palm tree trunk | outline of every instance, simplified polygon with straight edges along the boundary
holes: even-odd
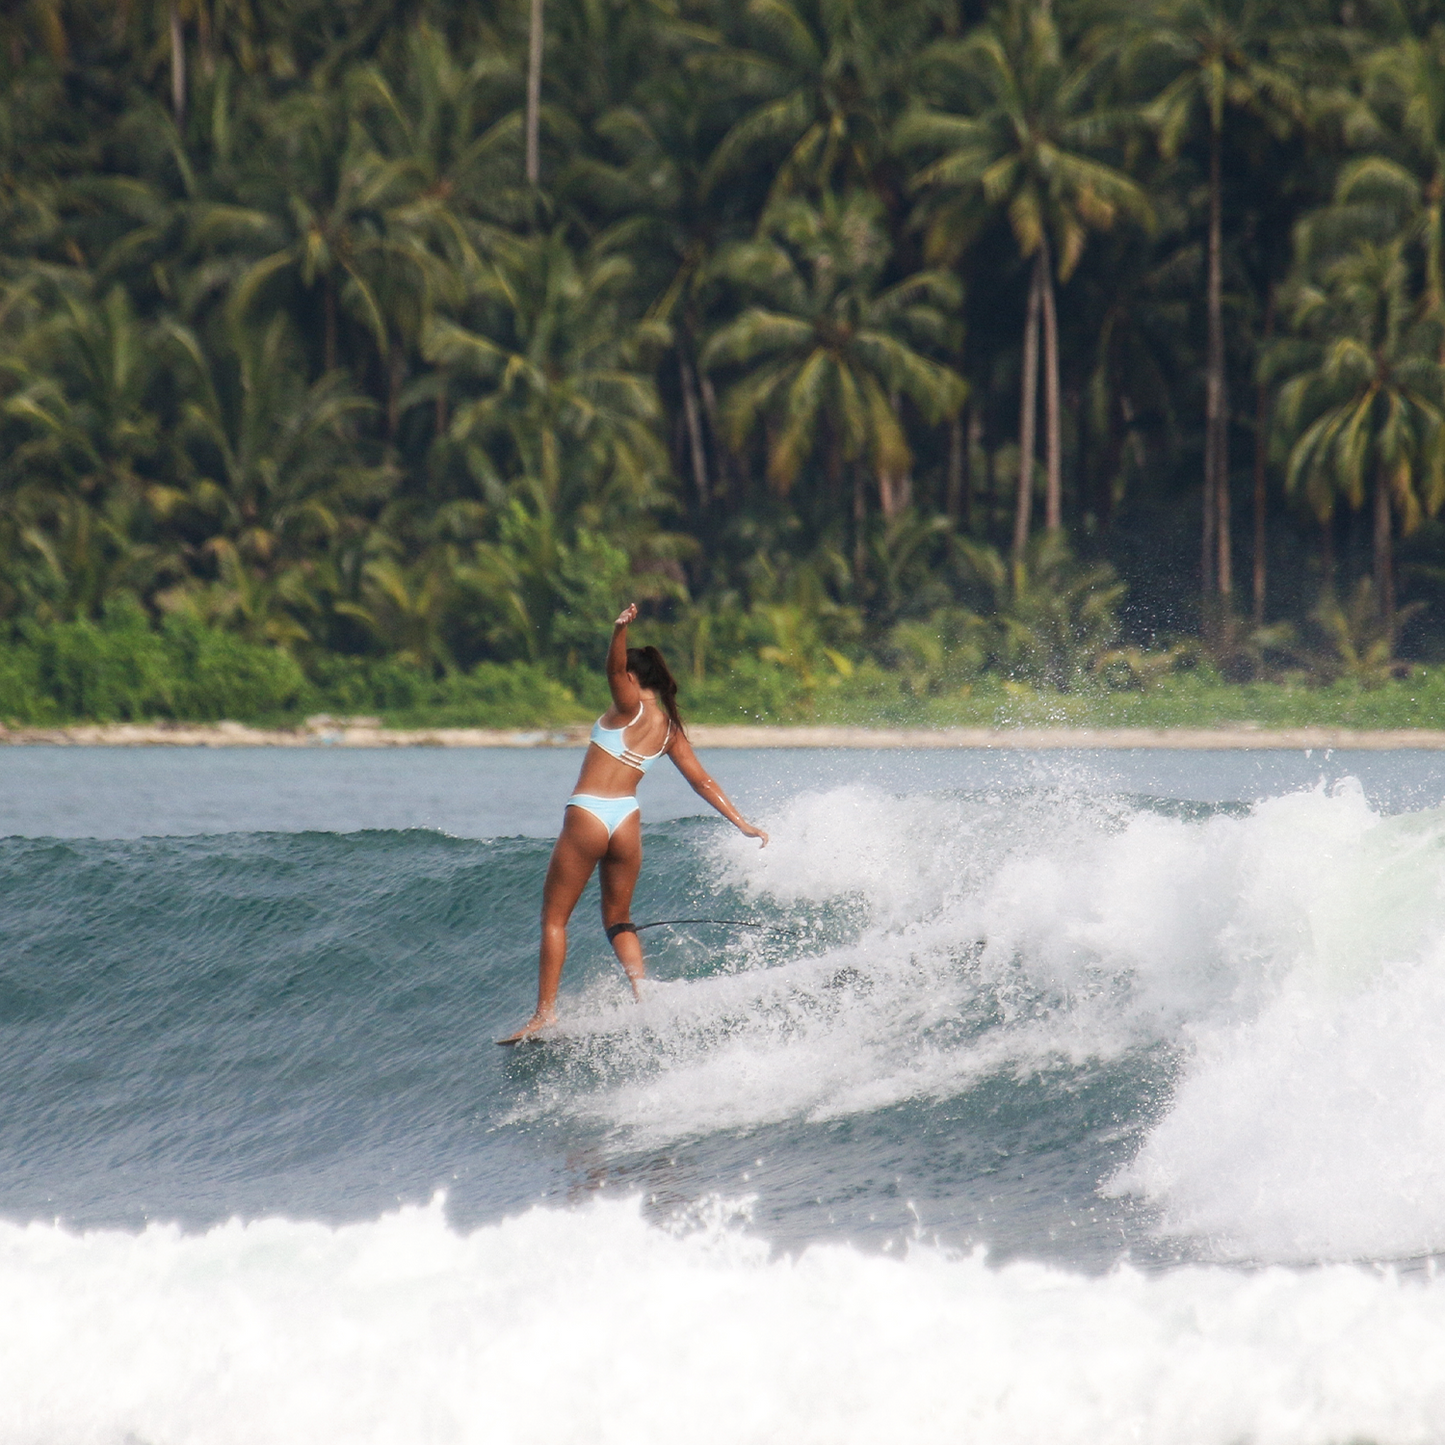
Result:
[[[1231,502],[1227,456],[1227,427],[1222,427],[1217,452],[1219,463],[1214,491],[1217,511],[1215,530],[1218,551],[1217,570],[1218,589],[1224,610],[1228,611],[1232,588],[1232,557]]]
[[[539,121],[543,42],[543,0],[530,0],[528,73],[527,78],[525,124],[525,172],[527,184],[535,188],[540,181]]]
[[[1215,499],[1215,473],[1213,463],[1213,432],[1206,422],[1205,453],[1201,510],[1201,590],[1205,619],[1205,631],[1209,630],[1214,609],[1216,551],[1215,546],[1215,529],[1217,518]]]
[[[880,510],[885,519],[890,520],[911,506],[912,490],[911,472],[907,470],[895,471],[887,467],[880,466],[877,478],[880,500]],[[901,396],[895,391],[890,398],[889,405],[896,419],[900,413]]]
[[[983,478],[976,478],[974,464],[975,454],[983,458],[983,422],[981,409],[970,405],[967,411],[968,423],[964,436],[963,455],[963,498],[962,521],[965,530],[972,536],[977,524],[979,483],[990,484],[986,460]]]
[[[1023,365],[1019,435],[1019,471],[1013,549],[1015,561],[1021,560],[1029,535],[1034,471],[1039,329],[1041,302],[1041,272],[1042,250],[1036,253],[1030,287],[1023,337]]]
[[[1257,384],[1254,478],[1253,614],[1255,626],[1263,626],[1265,614],[1267,552],[1267,497],[1266,492],[1269,424],[1271,410],[1269,388],[1262,378]],[[1264,342],[1267,347],[1274,330],[1276,307],[1276,291],[1272,282],[1268,291],[1265,323]]]
[[[208,79],[214,77],[216,65],[216,37],[206,5],[202,4],[197,7],[196,22],[198,48],[204,73]]]
[[[699,371],[698,376],[698,387],[704,415],[714,444],[715,492],[724,505],[733,489],[733,476],[729,452],[719,424],[716,392],[710,377],[706,371]]]
[[[865,553],[866,493],[864,468],[856,463],[853,468],[854,577],[854,586],[861,593],[866,558]]]
[[[1214,281],[1216,269],[1216,241],[1215,218],[1219,208],[1219,146],[1217,134],[1211,132],[1211,150],[1209,203],[1210,210],[1206,262],[1207,353],[1206,358],[1206,406],[1201,534],[1201,584],[1208,630],[1212,616],[1212,600],[1216,590],[1216,564],[1215,530],[1217,515],[1215,500],[1217,431],[1216,419],[1219,409],[1219,379],[1215,363],[1216,334],[1214,300]]]
[[[392,341],[387,367],[386,437],[389,442],[395,441],[399,427],[400,411],[399,402],[405,369],[405,352],[398,341]]]
[[[962,509],[966,506],[965,497],[966,444],[964,423],[961,417],[954,417],[949,424],[945,503],[944,510],[950,521],[958,521]]]
[[[334,281],[328,274],[324,284],[324,367],[327,372],[334,370],[337,364],[338,338],[337,301]]]
[[[907,507],[908,481],[907,475],[900,475],[884,470],[878,473],[878,482],[880,498],[880,510],[883,517],[890,520]]]
[[[1222,181],[1221,134],[1216,130],[1211,130],[1207,299],[1208,321],[1204,544],[1206,553],[1204,583],[1206,598],[1213,592],[1226,599],[1232,590],[1227,443],[1227,412],[1222,305]],[[1208,557],[1212,540],[1214,557]]]
[[[1041,244],[1041,289],[1044,342],[1046,442],[1046,526],[1049,531],[1058,531],[1061,527],[1061,494],[1062,486],[1060,376],[1057,321],[1051,259],[1046,239]]]
[[[984,471],[983,484],[986,506],[983,528],[985,537],[991,534],[1001,510],[1004,498],[1001,494],[1003,490],[996,465],[997,459],[995,451],[989,447],[981,428],[981,413],[975,413],[980,425],[980,445]]]
[[[1334,598],[1336,590],[1336,564],[1334,538],[1334,516],[1321,519],[1322,598],[1329,600]]]
[[[179,9],[178,0],[169,0],[169,21],[173,115],[178,125],[184,121],[186,106],[186,79],[184,38]]]
[[[695,484],[700,508],[706,509],[709,498],[708,476],[699,404],[695,392],[693,373],[683,349],[678,347],[679,379]]]
[[[1442,263],[1442,249],[1445,245],[1445,238],[1442,234],[1442,222],[1445,218],[1445,197],[1441,196],[1445,188],[1445,175],[1438,173],[1432,179],[1430,190],[1435,200],[1427,209],[1426,260],[1426,309],[1428,314],[1438,319],[1445,304],[1445,267]],[[1445,329],[1442,329],[1437,359],[1445,366]]]
[[[1380,616],[1388,631],[1392,631],[1395,611],[1395,594],[1392,552],[1392,520],[1388,478],[1382,464],[1377,473],[1375,487],[1373,554],[1374,581]]]
[[[834,437],[830,434],[825,449],[825,471],[828,507],[830,511],[835,507],[841,507],[844,501],[843,494],[844,484],[842,456]],[[857,502],[856,492],[853,501]]]

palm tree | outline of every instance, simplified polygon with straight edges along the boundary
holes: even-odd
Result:
[[[1338,496],[1358,508],[1373,489],[1374,592],[1385,625],[1391,627],[1396,612],[1393,561],[1393,524],[1396,513],[1406,535],[1445,501],[1445,400],[1438,354],[1440,324],[1436,318],[1421,319],[1410,295],[1402,243],[1365,244],[1327,266],[1318,282],[1301,284],[1292,300],[1293,321],[1301,339],[1280,348],[1275,367],[1293,375],[1280,392],[1279,420],[1291,442],[1286,486],[1303,489],[1320,520],[1330,517]]]
[[[120,597],[147,598],[177,574],[174,558],[160,545],[148,540],[150,514],[136,498],[117,492],[95,502],[73,495],[50,493],[39,487],[25,487],[0,498],[0,533],[10,542],[0,571],[8,604],[21,616],[44,624],[99,616]]]
[[[489,652],[559,665],[567,674],[575,674],[595,647],[596,621],[620,595],[679,598],[682,589],[659,573],[637,574],[628,550],[596,529],[567,524],[542,499],[514,497],[498,513],[493,537],[474,546],[470,560],[457,567],[455,578],[464,606],[465,625]]]
[[[143,595],[180,568],[174,550],[164,544],[159,525],[169,449],[161,415],[156,327],[140,318],[119,286],[97,299],[71,284],[51,299],[59,309],[30,330],[0,369],[9,387],[0,408],[8,431],[0,488],[25,550],[44,561],[52,607],[64,615],[96,614],[116,589]]]
[[[188,96],[184,22],[197,20],[198,0],[142,0],[141,4],[119,6],[122,21],[136,25],[140,33],[136,37],[146,48],[157,35],[164,37],[163,47],[169,64],[171,112],[175,124],[180,127],[184,122]]]
[[[1341,167],[1331,207],[1312,220],[1307,239],[1314,251],[1349,245],[1361,236],[1381,242],[1399,235],[1423,268],[1425,310],[1435,317],[1445,312],[1445,25],[1436,24],[1425,37],[1410,36],[1368,53],[1362,62],[1364,104],[1349,115],[1346,131],[1356,148],[1366,152]]]
[[[12,485],[34,485],[102,501],[111,491],[142,493],[155,478],[164,442],[153,393],[157,378],[155,328],[139,318],[128,296],[118,285],[96,299],[74,282],[51,288],[51,309],[0,362],[0,377],[6,382],[3,415],[19,429],[12,434],[1,474]]]
[[[1281,133],[1304,116],[1304,89],[1289,66],[1288,47],[1299,39],[1300,13],[1280,0],[1159,0],[1125,27],[1125,68],[1153,97],[1143,112],[1157,132],[1161,151],[1171,158],[1202,122],[1208,133],[1207,333],[1205,445],[1201,577],[1205,599],[1218,594],[1227,610],[1232,590],[1229,472],[1229,417],[1223,317],[1223,145],[1226,121],[1232,111],[1263,117]]]
[[[592,132],[606,134],[599,118],[632,99],[638,88],[665,63],[657,41],[671,27],[667,13],[631,4],[598,4],[591,0],[576,0],[558,5],[544,17],[544,0],[529,0],[525,100],[522,112],[524,167],[532,219],[549,212],[550,204],[579,154],[585,153]],[[546,109],[548,127],[564,159],[558,174],[542,193],[540,156],[544,44],[548,31],[552,39],[552,57],[548,64],[548,89],[552,98]]]
[[[488,498],[496,503],[520,493],[555,511],[567,527],[636,528],[642,546],[653,513],[664,500],[668,458],[657,431],[660,407],[647,362],[668,340],[665,326],[629,321],[624,306],[632,279],[630,265],[621,256],[575,255],[561,229],[537,237],[497,239],[490,263],[473,279],[456,318],[437,317],[427,329],[423,346],[427,358],[448,368],[462,397],[449,430]]]
[[[799,188],[878,187],[878,171],[888,154],[887,131],[899,107],[917,52],[926,39],[930,17],[926,6],[911,0],[748,0],[738,19],[748,43],[702,52],[697,65],[744,105],[745,113],[731,126],[714,151],[704,177],[705,189],[763,166],[773,177],[770,200]]]
[[[333,603],[334,612],[358,621],[387,655],[408,666],[432,673],[453,670],[456,664],[444,638],[447,616],[454,600],[456,561],[443,553],[424,557],[408,568],[395,554],[401,550],[395,539],[383,539],[386,551],[363,564],[359,600],[338,600]]]
[[[29,4],[8,5],[0,19],[0,39],[15,64],[32,47],[44,51],[57,66],[63,66],[69,58],[71,46],[66,10],[73,8],[60,0],[30,0]]]
[[[898,144],[932,152],[939,157],[914,176],[914,186],[930,195],[926,213],[928,250],[935,260],[955,261],[994,215],[1005,214],[1022,257],[1032,263],[1023,342],[1019,475],[1013,552],[1020,557],[1028,538],[1033,482],[1039,323],[1043,324],[1046,428],[1046,526],[1056,532],[1062,525],[1062,455],[1059,353],[1055,287],[1070,278],[1082,255],[1090,230],[1108,230],[1123,215],[1147,222],[1151,213],[1143,190],[1125,174],[1097,157],[1098,142],[1112,122],[1097,106],[1097,72],[1091,64],[1065,58],[1059,31],[1049,12],[1014,0],[963,41],[936,44],[925,65],[936,86],[941,108],[914,112],[899,125]]]
[[[163,544],[157,528],[169,452],[160,414],[156,327],[140,318],[120,286],[96,297],[82,279],[70,277],[60,285],[39,288],[50,309],[32,316],[0,361],[0,510],[19,549],[14,576],[31,612],[59,618],[96,615],[117,592],[144,594],[177,570],[176,558]]]
[[[712,148],[705,117],[692,102],[693,76],[678,69],[652,79],[643,93],[602,113],[595,127],[606,148],[603,154],[575,156],[558,191],[566,201],[599,220],[602,228],[595,244],[599,252],[625,254],[635,266],[638,296],[651,297],[649,319],[670,326],[686,443],[686,455],[700,512],[729,489],[729,458],[724,454],[715,389],[698,359],[702,343],[704,296],[717,235],[723,223],[716,197],[706,198],[702,178]]]
[[[1188,343],[1190,307],[1197,267],[1193,249],[1174,227],[1166,240],[1130,238],[1130,245],[1118,244],[1090,276],[1098,325],[1088,389],[1090,422],[1095,452],[1096,517],[1106,527],[1130,477],[1140,476],[1146,468],[1148,440],[1169,438],[1177,429],[1175,393],[1178,377],[1190,374],[1193,357]]]
[[[420,23],[409,32],[393,74],[379,64],[363,67],[354,79],[356,107],[372,152],[368,163],[391,178],[393,195],[383,214],[384,235],[393,250],[376,273],[375,300],[385,319],[389,346],[385,370],[387,437],[395,441],[404,404],[427,392],[434,403],[436,435],[446,430],[448,403],[445,369],[428,372],[420,358],[421,340],[437,307],[457,306],[465,296],[467,279],[482,270],[482,258],[499,226],[530,214],[530,203],[517,186],[514,115],[515,77],[505,60],[486,48],[469,67],[458,63],[444,34]],[[419,372],[420,384],[407,387],[407,375]]]
[[[782,201],[765,214],[757,240],[736,244],[720,253],[714,271],[754,302],[714,334],[702,355],[709,370],[741,372],[723,399],[724,423],[736,447],[761,426],[767,432],[768,478],[778,494],[786,496],[807,461],[820,456],[835,504],[845,469],[852,469],[855,578],[861,582],[865,541],[867,475],[875,478],[883,515],[892,517],[908,503],[912,457],[899,413],[898,398],[907,397],[932,423],[953,414],[965,399],[965,383],[954,371],[923,353],[945,337],[948,313],[958,307],[961,288],[948,273],[926,270],[885,289],[879,285],[890,254],[877,202],[856,192],[843,200],[825,195],[821,209],[800,200]]]
[[[356,119],[349,96],[338,97],[319,86],[294,95],[270,113],[267,140],[271,165],[252,171],[244,187],[249,204],[207,203],[196,208],[195,239],[204,248],[232,246],[256,256],[245,268],[231,298],[234,317],[246,318],[279,281],[288,280],[307,296],[320,292],[323,332],[322,369],[332,371],[340,361],[341,309],[351,312],[373,339],[384,364],[388,351],[388,330],[380,292],[384,284],[427,285],[426,257],[397,218],[415,197],[415,178],[406,162],[377,157]]]
[[[1011,563],[991,547],[971,541],[959,542],[966,570],[984,594],[991,624],[975,629],[975,635],[986,639],[993,661],[1017,678],[1064,692],[1087,683],[1112,648],[1118,633],[1118,608],[1126,590],[1109,564],[1077,564],[1062,533],[1055,531],[1036,536]]]
[[[216,619],[244,621],[244,630],[259,638],[285,644],[307,635],[296,619],[321,607],[306,579],[330,545],[356,522],[357,511],[384,492],[385,475],[359,460],[354,424],[372,405],[352,389],[341,371],[330,372],[308,386],[301,372],[299,347],[284,316],[276,316],[264,327],[231,326],[226,347],[207,350],[194,332],[174,325],[170,330],[172,353],[189,388],[176,437],[182,454],[177,483],[161,503],[177,530],[190,541],[196,579],[169,599],[173,606],[187,600]]]
[[[366,139],[395,176],[402,205],[400,213],[411,224],[429,223],[430,237],[452,265],[465,270],[475,262],[475,247],[491,226],[518,222],[528,213],[510,171],[517,163],[514,119],[517,79],[513,67],[496,49],[484,47],[470,64],[460,63],[447,36],[428,23],[419,23],[406,33],[393,65],[370,64],[359,69],[352,81],[357,116],[366,124]]]

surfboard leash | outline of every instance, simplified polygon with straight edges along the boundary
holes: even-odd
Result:
[[[737,927],[794,934],[801,933],[801,929],[792,926],[747,920],[712,918],[688,918],[684,919],[659,920],[635,926],[635,932],[667,926],[678,926],[702,924]]]

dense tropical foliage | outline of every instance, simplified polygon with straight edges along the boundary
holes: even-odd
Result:
[[[636,595],[705,709],[795,716],[831,688],[890,707],[1008,685],[1061,694],[1149,689],[1164,674],[1378,683],[1445,652],[1445,523],[1445,20],[1423,0],[861,0],[167,0],[166,4],[25,0],[0,21],[0,717],[278,715],[309,707],[504,718],[562,714],[593,691],[601,622]]]

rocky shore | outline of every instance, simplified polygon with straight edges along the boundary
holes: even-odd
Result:
[[[696,724],[688,732],[698,748],[997,749],[1032,750],[1088,749],[1299,750],[1445,750],[1445,730],[1356,730],[1327,727],[1265,728],[1248,725],[1212,728],[1083,728],[1049,727],[912,729],[831,726],[717,725]],[[461,728],[394,729],[382,727],[378,719],[317,716],[292,729],[264,729],[231,722],[214,723],[84,724],[51,728],[0,728],[0,745],[236,747],[582,747],[589,731],[585,724],[545,730]]]

